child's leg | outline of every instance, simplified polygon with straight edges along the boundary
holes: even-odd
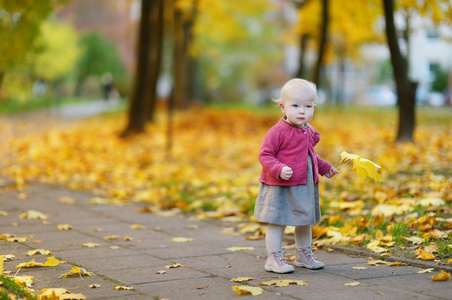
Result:
[[[305,226],[297,226],[295,229],[295,239],[297,251],[297,254],[294,262],[297,267],[303,267],[311,269],[319,269],[324,267],[323,263],[317,260],[317,259],[312,252],[311,248],[312,238],[312,233],[310,224]]]
[[[267,252],[269,253],[281,251],[283,235],[286,226],[283,225],[269,224],[266,233],[266,244]]]
[[[265,266],[265,270],[277,273],[286,273],[293,272],[294,268],[286,262],[284,257],[285,251],[282,251],[282,240],[284,232],[286,226],[271,224],[269,224],[266,234],[266,245],[268,256]]]
[[[297,249],[304,248],[309,248],[311,247],[312,239],[312,234],[311,227],[310,225],[306,225],[304,226],[296,226],[295,229],[295,239],[296,247]]]

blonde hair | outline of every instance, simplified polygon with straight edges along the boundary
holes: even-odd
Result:
[[[298,92],[307,93],[311,93],[314,98],[314,101],[316,104],[317,100],[317,89],[315,84],[309,81],[303,79],[295,78],[290,80],[282,87],[280,97],[279,99],[275,99],[274,101],[278,103],[284,103],[284,101],[290,98],[291,91],[292,92],[296,88]]]

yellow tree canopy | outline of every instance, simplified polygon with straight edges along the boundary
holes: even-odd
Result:
[[[78,33],[70,26],[65,24],[46,21],[41,26],[41,35],[36,41],[36,46],[43,50],[34,56],[32,64],[34,65],[36,75],[43,79],[50,81],[58,78],[68,73],[72,69],[73,69],[81,53],[81,52],[77,44],[78,40]]]
[[[345,57],[355,60],[359,58],[359,54],[360,46],[366,43],[378,41],[382,41],[382,37],[373,29],[378,16],[381,11],[379,1],[374,0],[370,1],[350,0],[346,1],[334,0],[330,0],[329,17],[330,15],[329,30],[329,41],[330,45],[327,60],[331,60],[338,56]],[[299,17],[299,21],[296,27],[297,34],[307,34],[314,39],[318,37],[321,21],[321,1],[317,0],[311,0],[299,9],[298,13]]]

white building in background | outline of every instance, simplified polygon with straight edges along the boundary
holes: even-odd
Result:
[[[446,94],[431,91],[432,84],[435,79],[435,71],[440,70],[449,72],[449,93],[452,87],[452,28],[444,25],[437,28],[431,25],[429,21],[418,17],[416,18],[412,17],[411,22],[412,30],[409,39],[409,46],[408,48],[404,39],[399,39],[399,45],[403,54],[408,55],[409,73],[410,79],[418,83],[417,95],[416,96],[418,103],[424,104],[439,105],[444,104]],[[368,45],[363,47],[362,52],[372,69],[367,68],[368,74],[359,73],[357,78],[356,74],[352,74],[358,84],[365,84],[366,80],[368,85],[373,83],[371,81],[379,70],[377,66],[382,64],[386,60],[390,60],[390,53],[386,44],[381,45]],[[400,16],[396,16],[396,23],[401,35],[405,27],[404,19]],[[394,85],[391,89],[395,90]],[[359,98],[359,92],[356,96]],[[360,87],[355,90],[359,91]]]

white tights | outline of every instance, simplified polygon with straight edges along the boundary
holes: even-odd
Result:
[[[269,224],[266,234],[266,246],[268,253],[276,252],[281,251],[283,235],[286,227],[287,226],[283,225]],[[306,225],[302,226],[295,226],[295,241],[297,249],[305,248],[309,248],[311,246],[312,238],[312,233],[310,225]]]

